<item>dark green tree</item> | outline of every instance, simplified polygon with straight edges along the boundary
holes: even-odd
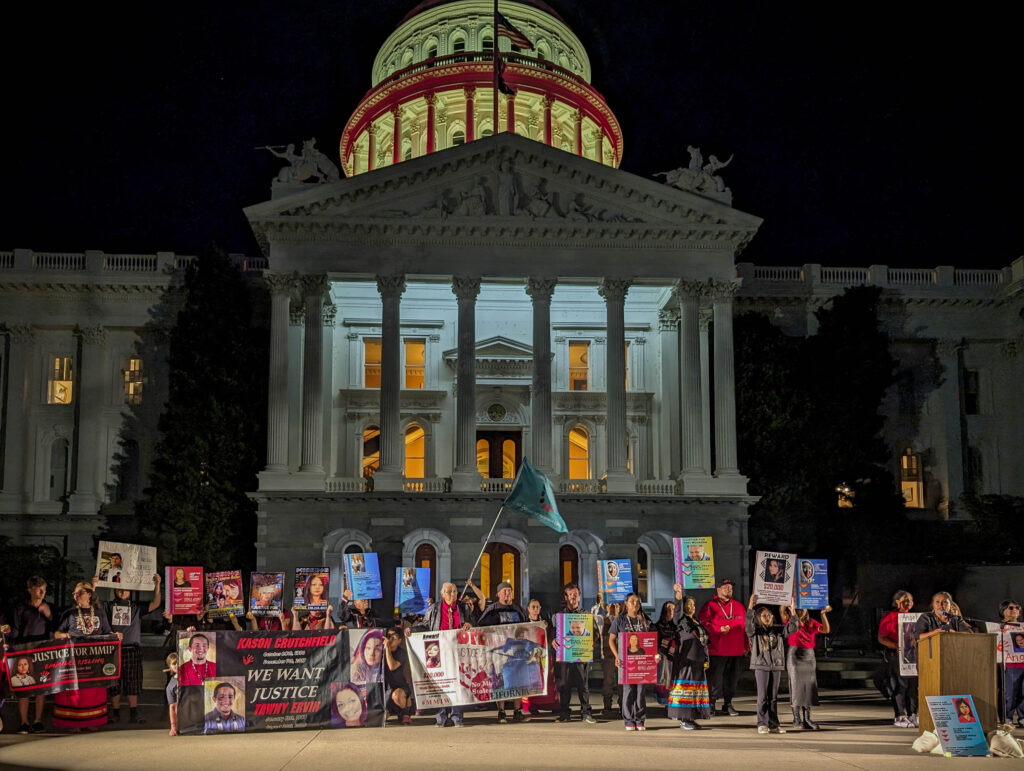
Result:
[[[137,538],[160,547],[162,560],[202,565],[210,569],[249,568],[255,564],[256,508],[246,493],[255,490],[264,446],[267,335],[256,287],[227,255],[211,246],[188,268],[184,281],[184,298],[167,341],[168,398],[158,423],[159,436],[150,472],[150,484],[134,508]]]

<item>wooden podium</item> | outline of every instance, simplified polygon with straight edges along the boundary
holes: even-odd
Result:
[[[934,731],[934,724],[925,697],[940,695],[972,695],[983,730],[987,735],[998,723],[996,646],[997,634],[988,634],[933,631],[921,636],[917,642],[919,722],[919,732]]]

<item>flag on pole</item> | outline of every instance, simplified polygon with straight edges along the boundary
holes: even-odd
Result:
[[[524,458],[519,471],[513,483],[510,493],[503,503],[503,507],[515,510],[533,518],[561,533],[569,532],[558,510],[551,484],[545,475],[535,468]]]
[[[531,41],[506,18],[499,12],[495,10],[495,22],[497,33],[497,37],[508,37],[514,45],[522,49],[529,50],[533,50],[534,47]],[[495,40],[495,49],[497,49],[497,43]]]
[[[503,76],[505,67],[503,60],[498,60],[497,65],[497,86],[499,92],[508,96],[514,96],[516,92],[512,87],[508,85]]]

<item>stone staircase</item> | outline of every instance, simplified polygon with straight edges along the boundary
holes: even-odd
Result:
[[[879,657],[871,654],[862,656],[854,655],[845,655],[825,657],[819,652],[817,658],[817,676],[819,686],[823,688],[874,688],[873,676],[875,671],[882,663]]]

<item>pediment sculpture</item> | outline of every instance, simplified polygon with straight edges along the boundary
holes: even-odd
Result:
[[[340,173],[337,167],[326,155],[316,148],[316,138],[310,138],[303,142],[301,154],[296,154],[294,144],[270,146],[255,149],[265,149],[275,156],[286,160],[289,164],[281,169],[274,182],[285,184],[304,182],[312,178],[318,183],[331,183],[340,181]]]
[[[713,154],[709,156],[707,164],[699,147],[687,146],[690,159],[687,167],[682,167],[666,172],[658,172],[654,176],[664,176],[666,184],[713,199],[732,206],[732,191],[726,186],[722,177],[716,173],[730,164],[733,159],[733,154],[725,161],[721,161]]]

